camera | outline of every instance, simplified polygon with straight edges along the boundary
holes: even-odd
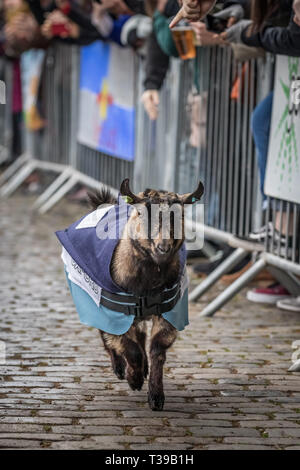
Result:
[[[226,30],[227,24],[227,20],[216,17],[213,15],[207,15],[205,19],[205,22],[207,30],[210,31],[217,33],[221,33]]]

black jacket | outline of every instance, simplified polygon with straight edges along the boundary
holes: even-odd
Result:
[[[152,89],[160,90],[168,70],[169,64],[169,56],[164,53],[160,47],[157,41],[156,36],[154,30],[149,37],[147,41],[146,63],[145,67],[146,77],[144,81],[144,86],[145,90]],[[168,0],[168,1],[165,7],[164,14],[166,17],[170,17],[175,16],[179,9],[179,6],[177,0]]]
[[[284,12],[284,14],[288,13],[290,20],[286,26],[275,26],[271,23],[277,18],[270,18],[270,22],[265,24],[261,31],[249,37],[246,34],[246,29],[242,34],[242,40],[247,46],[261,47],[270,52],[276,54],[281,54],[291,56],[300,56],[300,27],[293,21],[294,13],[292,8],[293,0],[280,0],[280,9],[278,13],[280,17],[280,11]]]
[[[157,41],[156,36],[153,31],[147,40],[146,58],[145,71],[144,90],[152,89],[159,90],[163,83],[168,70],[169,64],[169,56],[164,53],[160,47]]]

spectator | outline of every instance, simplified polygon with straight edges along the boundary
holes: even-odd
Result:
[[[223,39],[232,42],[241,42],[251,47],[261,47],[270,52],[292,56],[300,56],[300,29],[298,17],[299,13],[299,2],[296,2],[295,12],[293,8],[293,0],[280,0],[264,1],[252,0],[252,7],[251,20],[243,20],[230,27],[226,32],[222,33]],[[257,151],[260,174],[261,189],[263,200],[263,208],[266,209],[267,199],[264,193],[264,184],[268,152],[271,123],[273,91],[254,110],[252,118],[252,130]],[[261,242],[274,231],[279,243],[285,245],[292,229],[285,212],[282,219],[279,210],[275,216],[274,224],[268,224],[250,235],[250,239]],[[255,302],[259,302],[276,304],[290,295],[284,287],[277,283],[265,288],[259,288],[251,290],[247,294],[248,299]],[[289,231],[282,236],[281,225],[290,227]]]

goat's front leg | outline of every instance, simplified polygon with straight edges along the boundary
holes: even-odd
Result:
[[[135,325],[132,325],[128,332],[122,335],[114,335],[106,333],[100,331],[104,344],[105,348],[108,352],[111,358],[113,369],[118,378],[123,379],[125,376],[125,366],[126,368],[126,378],[130,387],[134,390],[141,390],[144,382],[144,375],[145,367],[144,352],[138,341],[137,333],[137,329]]]
[[[167,349],[174,343],[178,331],[169,323],[161,317],[153,317],[153,323],[151,335],[150,353],[151,363],[148,391],[148,400],[150,408],[155,411],[163,410],[165,398],[163,388],[163,366],[165,362]]]
[[[128,332],[122,336],[122,341],[123,349],[127,364],[126,371],[126,378],[129,385],[132,390],[141,390],[144,382],[145,361],[144,356],[144,352],[138,340],[136,327],[132,326]]]

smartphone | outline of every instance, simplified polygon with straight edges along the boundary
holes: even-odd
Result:
[[[227,27],[227,20],[216,17],[213,15],[207,15],[205,19],[205,22],[207,30],[210,31],[217,33],[221,33],[225,31]]]
[[[61,23],[56,23],[58,24],[53,24],[51,27],[51,31],[53,36],[59,36],[62,34],[67,34],[69,33],[69,29],[65,24]]]

